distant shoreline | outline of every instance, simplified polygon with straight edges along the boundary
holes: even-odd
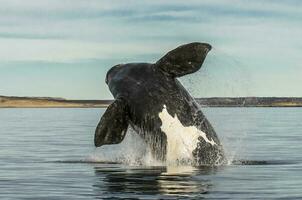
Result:
[[[5,96],[0,96],[0,108],[105,108],[114,100],[69,100],[61,98],[43,97],[27,97]],[[302,107],[302,97],[212,97],[210,98],[196,98],[196,100],[201,106],[208,107]]]

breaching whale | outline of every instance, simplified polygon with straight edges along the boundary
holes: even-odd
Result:
[[[138,63],[120,64],[113,67],[107,72],[106,78],[106,82],[115,99],[113,103],[106,110],[97,126],[95,133],[94,142],[96,147],[109,144],[118,144],[124,139],[129,125],[145,140],[155,158],[161,161],[190,162],[195,165],[209,165],[224,164],[226,161],[222,146],[213,128],[201,110],[198,104],[176,78],[198,71],[201,67],[205,59],[207,54],[211,49],[211,44],[194,42],[180,46],[165,55],[155,63]]]

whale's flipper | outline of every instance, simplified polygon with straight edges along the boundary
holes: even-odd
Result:
[[[173,50],[169,52],[154,64],[164,71],[163,72],[174,77],[178,77],[198,71],[203,63],[207,54],[211,49],[211,45],[210,45],[206,43],[201,43],[193,42],[195,43],[191,43],[180,46]]]
[[[98,147],[107,144],[117,144],[121,142],[124,138],[128,127],[128,111],[126,102],[122,99],[116,99],[107,109],[103,115],[96,129],[95,133],[94,142],[96,147]]]

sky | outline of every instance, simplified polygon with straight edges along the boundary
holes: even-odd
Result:
[[[25,0],[1,0],[0,15],[0,95],[15,96],[36,96],[59,97],[71,99],[112,99],[110,92],[104,81],[107,70],[118,63],[139,62],[155,62],[168,51],[182,44],[192,42],[209,42],[213,47],[200,71],[191,75],[185,76],[180,79],[183,84],[195,97],[244,96],[289,96],[302,97],[301,81],[302,73],[302,37],[302,1],[298,0],[185,0],[162,1],[132,0]]]

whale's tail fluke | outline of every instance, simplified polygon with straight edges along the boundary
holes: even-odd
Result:
[[[169,52],[159,60],[155,63],[163,72],[174,77],[178,77],[198,71],[201,67],[205,59],[207,54],[211,49],[211,45],[210,45],[206,43],[202,43],[194,42],[195,43],[191,43],[180,46],[173,50]]]
[[[128,112],[127,105],[123,99],[116,99],[107,109],[103,115],[96,129],[95,133],[94,142],[96,147],[99,147],[106,144],[117,144],[121,142],[124,138],[125,137],[128,126]]]

